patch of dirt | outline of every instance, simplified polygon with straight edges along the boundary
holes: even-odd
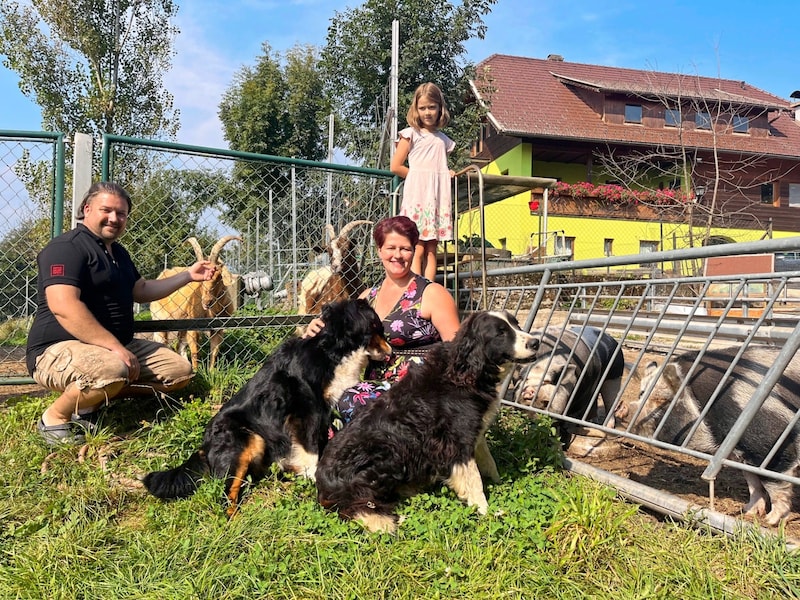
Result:
[[[714,484],[714,499],[712,508],[710,496],[710,484],[701,477],[707,465],[704,461],[619,437],[604,439],[595,437],[603,432],[595,432],[588,436],[576,436],[566,453],[569,458],[613,474],[674,495],[692,504],[753,523],[755,519],[742,515],[742,507],[749,501],[749,492],[741,471],[723,466]],[[786,537],[800,542],[800,492],[795,485],[792,512],[785,526]],[[623,393],[623,402],[636,401],[639,392],[638,382],[633,381]],[[626,363],[633,364],[636,351],[625,350]],[[662,361],[660,354],[648,355],[640,363],[644,365],[651,360]]]
[[[711,507],[709,483],[701,478],[707,464],[702,461],[621,438],[608,439],[600,441],[596,438],[578,436],[566,453],[570,459],[674,495],[692,504],[754,523],[755,519],[742,515],[741,510],[749,498],[748,488],[740,471],[723,467],[714,484],[714,503]],[[792,512],[785,526],[786,537],[800,540],[800,504],[796,488]]]
[[[10,399],[25,396],[41,397],[52,393],[37,384],[25,384],[23,385],[4,385],[0,386],[0,405],[4,404]]]
[[[3,347],[0,352],[4,358],[0,362],[0,378],[18,378],[27,377],[27,369],[25,363],[25,348],[13,348]],[[10,399],[22,396],[43,396],[51,393],[37,384],[32,383],[30,384],[7,384],[0,385],[0,405],[4,404]]]

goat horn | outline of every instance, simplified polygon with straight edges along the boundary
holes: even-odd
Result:
[[[332,225],[328,223],[329,224],[325,224],[324,228],[328,235],[328,239],[324,240],[325,244],[327,244],[334,240],[337,237],[334,229]]]
[[[354,228],[359,225],[371,225],[374,223],[369,220],[356,220],[346,224],[341,230],[338,237],[342,238],[347,237]]]
[[[210,253],[209,258],[209,262],[216,263],[219,254],[223,247],[229,242],[235,240],[242,241],[241,237],[234,235],[229,235],[223,237],[215,243]]]
[[[190,244],[193,248],[198,261],[203,261],[204,257],[203,253],[198,241],[195,237],[191,237],[186,240],[186,243]]]

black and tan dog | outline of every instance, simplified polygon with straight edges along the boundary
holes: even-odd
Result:
[[[391,352],[379,317],[365,300],[348,300],[324,305],[321,316],[326,325],[317,336],[309,338],[292,337],[279,345],[256,374],[216,414],[206,428],[202,447],[180,466],[169,470],[148,473],[142,481],[153,495],[163,499],[187,497],[194,492],[203,476],[207,474],[226,479],[225,490],[230,503],[227,512],[230,517],[236,512],[241,486],[249,475],[255,482],[269,472],[271,464],[276,463],[284,470],[314,479],[319,455],[327,443],[332,407],[345,389],[358,383],[369,359],[382,360]]]
[[[393,532],[396,528],[395,506],[400,500],[435,482],[445,482],[461,500],[485,514],[488,508],[475,456],[476,446],[495,416],[499,403],[497,389],[502,366],[513,361],[528,361],[535,358],[539,340],[521,330],[515,319],[508,313],[480,312],[465,319],[453,341],[438,345],[427,354],[424,364],[411,367],[406,376],[374,402],[364,407],[348,425],[333,438],[320,459],[316,478],[319,502],[325,507],[337,511],[342,518],[357,520],[370,530]]]

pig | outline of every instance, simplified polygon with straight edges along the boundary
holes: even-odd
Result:
[[[536,361],[522,372],[521,381],[516,390],[515,401],[520,404],[546,409],[550,412],[582,419],[588,414],[589,419],[597,418],[597,402],[591,402],[599,387],[599,395],[602,399],[608,424],[613,427],[613,405],[621,387],[621,380],[624,370],[624,357],[618,342],[598,328],[578,326],[563,330],[553,327],[530,332],[541,339]],[[559,428],[562,442],[567,448],[571,440],[571,433],[567,423],[560,423]]]
[[[659,366],[654,362],[647,365],[641,381],[640,396],[637,401],[620,405],[616,413],[617,420],[633,433],[652,438],[660,426],[656,439],[710,454],[716,452],[767,371],[776,360],[780,349],[761,346],[752,346],[747,348],[729,376],[723,381],[723,376],[741,347],[731,347],[708,350],[691,373],[691,367],[698,355],[697,350],[679,355],[668,361],[659,376]],[[765,467],[794,477],[798,474],[800,451],[800,426],[796,424],[789,428],[792,419],[800,407],[800,359],[794,357],[746,430],[729,458],[759,467],[787,429],[788,435]],[[763,516],[766,524],[774,526],[791,514],[792,484],[784,481],[763,479],[747,471],[742,471],[749,490],[749,500],[742,510],[745,514]],[[687,437],[719,385],[721,390],[687,443]],[[679,396],[678,391],[688,374],[689,380]],[[646,394],[654,379],[655,383],[651,393]]]

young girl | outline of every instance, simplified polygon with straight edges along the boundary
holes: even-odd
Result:
[[[407,114],[408,127],[399,132],[395,153],[391,162],[391,171],[405,180],[400,214],[409,217],[418,225],[420,236],[413,259],[412,271],[434,281],[437,267],[436,252],[438,242],[452,239],[452,204],[451,178],[456,174],[448,168],[447,155],[455,148],[455,143],[438,130],[448,124],[450,117],[441,91],[434,83],[424,83],[417,88]]]

